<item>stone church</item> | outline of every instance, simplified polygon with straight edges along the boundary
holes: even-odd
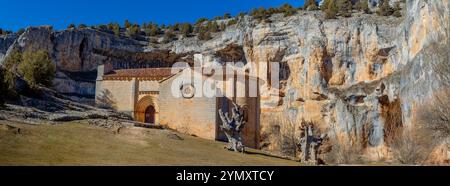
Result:
[[[248,72],[241,72],[242,76],[238,76],[235,70],[217,73],[213,70],[206,71],[204,67],[190,68],[159,68],[125,69],[114,70],[111,65],[106,64],[98,67],[98,74],[96,84],[96,104],[103,107],[107,107],[129,115],[139,122],[163,125],[181,132],[207,139],[226,141],[224,133],[220,130],[221,120],[218,113],[219,108],[226,112],[231,110],[233,102],[244,108],[244,117],[246,124],[243,131],[244,145],[253,148],[258,148],[260,125],[260,109],[259,84],[256,86],[256,92],[252,96],[248,90],[252,84],[260,83],[259,79],[249,75]]]

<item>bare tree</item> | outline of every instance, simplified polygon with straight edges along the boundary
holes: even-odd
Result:
[[[305,126],[302,126],[301,130],[302,130],[301,136],[299,144],[302,154],[301,162],[309,163],[314,164],[318,164],[318,159],[319,149],[323,142],[326,138],[327,136],[326,134],[322,134],[318,137],[314,136],[314,129],[313,125],[309,124]]]
[[[240,107],[234,103],[233,102],[234,107],[232,109],[232,113],[231,118],[230,118],[228,113],[224,113],[220,108],[219,110],[219,114],[222,121],[222,125],[220,127],[222,131],[224,131],[225,134],[228,140],[228,144],[226,148],[231,151],[240,152],[244,153],[245,148],[242,142],[242,139],[241,132],[245,125],[243,108]]]

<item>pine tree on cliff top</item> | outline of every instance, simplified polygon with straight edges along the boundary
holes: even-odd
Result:
[[[313,10],[318,10],[319,8],[318,4],[316,0],[307,0],[304,6],[305,9],[308,10],[312,11]]]
[[[339,12],[340,12],[343,17],[351,17],[352,12],[353,8],[351,0],[338,0],[337,3],[339,4],[337,4]]]
[[[322,10],[325,14],[325,18],[328,19],[335,19],[338,13],[338,8],[336,2],[333,0],[325,0],[321,8]]]

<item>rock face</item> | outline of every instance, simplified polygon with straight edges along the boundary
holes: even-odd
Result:
[[[6,46],[17,47],[24,50],[47,49],[59,68],[55,86],[59,92],[81,96],[90,97],[94,96],[95,78],[88,75],[94,72],[98,64],[109,62],[115,64],[116,68],[161,66],[165,66],[178,60],[192,60],[192,54],[201,53],[219,62],[236,61],[253,62],[258,64],[281,63],[280,88],[268,88],[262,92],[261,105],[261,126],[263,147],[273,151],[278,148],[274,141],[285,124],[270,118],[284,117],[294,121],[306,120],[316,123],[320,130],[328,133],[330,138],[343,144],[363,144],[364,154],[371,159],[379,159],[391,156],[388,140],[389,136],[400,135],[393,128],[412,128],[420,123],[423,110],[436,102],[444,100],[440,110],[448,110],[449,90],[449,77],[448,64],[450,52],[450,4],[449,0],[435,1],[418,0],[406,2],[403,18],[383,17],[372,15],[355,14],[350,18],[342,18],[335,20],[326,20],[321,12],[300,12],[293,16],[273,15],[270,20],[261,22],[246,16],[235,25],[228,27],[225,32],[217,33],[210,41],[200,41],[195,37],[183,38],[167,44],[156,44],[148,41],[117,37],[109,33],[91,29],[55,31],[45,27],[29,28],[12,44],[11,39],[0,38],[0,54],[4,53]],[[261,79],[267,80],[268,76],[262,76]],[[279,92],[280,98],[273,95]],[[450,122],[444,119],[443,124]]]
[[[4,56],[6,55],[8,49],[14,42],[16,38],[16,36],[14,35],[7,35],[5,36],[0,36],[0,61],[2,61]]]
[[[144,51],[143,47],[148,43],[123,37],[116,37],[112,34],[90,29],[80,30],[73,30],[55,31],[50,27],[44,26],[42,27],[33,27],[27,28],[25,32],[13,43],[6,39],[0,41],[0,54],[6,48],[12,49],[17,48],[22,51],[43,49],[47,51],[56,64],[58,72],[55,81],[55,87],[59,92],[64,93],[78,97],[86,97],[92,99],[95,92],[95,85],[96,69],[98,65],[106,62],[117,63],[127,62],[117,58],[112,58],[97,53],[95,49],[104,49],[112,52],[116,50],[135,53]]]

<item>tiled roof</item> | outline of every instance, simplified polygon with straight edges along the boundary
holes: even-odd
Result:
[[[167,77],[171,75],[172,75],[172,68],[145,68],[141,69],[126,69],[114,70],[112,73],[104,75],[104,77]]]

